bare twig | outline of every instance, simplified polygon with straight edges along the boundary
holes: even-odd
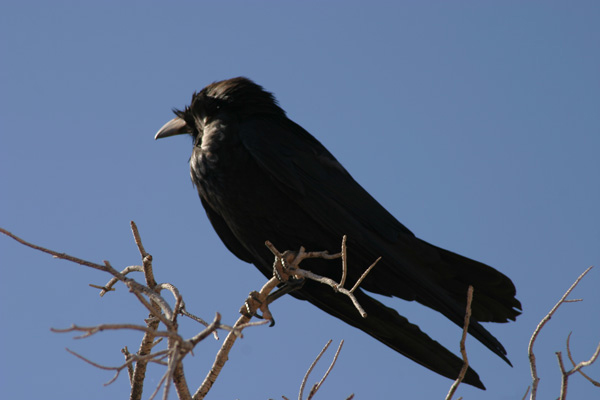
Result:
[[[152,256],[147,253],[142,243],[138,228],[134,221],[130,221],[130,224],[134,238],[136,244],[140,253],[143,262],[144,272],[145,276],[147,285],[152,289],[154,289],[157,283],[156,282],[153,274],[152,263]]]
[[[161,360],[168,356],[169,350],[165,350],[143,357],[133,355],[127,359],[125,363],[117,367],[111,367],[102,365],[92,361],[81,355],[67,348],[66,347],[66,351],[78,358],[91,365],[97,368],[105,370],[111,370],[116,371],[115,376],[110,380],[103,385],[107,386],[113,383],[118,377],[121,371],[125,368],[129,368],[133,362],[139,361],[143,359],[144,361],[158,363],[158,364],[167,365]]]
[[[561,351],[555,353],[557,357],[561,374],[561,390],[559,399],[564,400],[566,399],[568,384],[568,380],[569,376],[579,371],[583,368],[590,365],[595,362],[598,357],[600,353],[600,342],[594,353],[591,358],[587,361],[581,362],[573,367],[570,371],[566,371],[563,361]],[[567,343],[567,349],[569,346]]]
[[[340,287],[344,287],[347,275],[347,251],[346,247],[347,237],[345,234],[342,239],[341,251],[342,257],[342,276],[339,285]]]
[[[206,327],[210,324],[201,318],[190,313],[185,309],[185,305],[183,305],[179,312],[183,315],[205,326]]]
[[[473,286],[469,285],[467,293],[467,297],[466,310],[464,320],[463,330],[460,342],[460,350],[463,360],[463,365],[460,371],[459,375],[455,381],[452,385],[446,397],[446,400],[451,400],[458,387],[464,378],[468,369],[469,364],[465,344],[472,311],[471,307],[474,289]]]
[[[314,385],[313,386],[307,398],[307,400],[311,400],[325,381],[335,364],[339,355],[344,342],[343,339],[339,344],[338,348],[335,353],[331,363],[324,375],[318,383]]]
[[[152,267],[152,256],[145,251],[138,228],[133,220],[130,224],[134,238],[142,259],[144,276],[146,281],[147,287],[134,283],[138,285],[128,285],[130,289],[142,304],[150,311],[150,315],[156,317],[147,319],[148,330],[142,339],[137,355],[143,356],[150,354],[155,344],[154,340],[156,336],[155,332],[162,321],[172,335],[177,332],[173,332],[172,313],[168,304],[158,293],[154,292],[156,285]],[[143,392],[143,387],[147,366],[146,362],[142,361],[136,363],[134,370],[131,391],[130,400],[140,400]],[[151,300],[149,304],[141,295],[143,291]],[[166,314],[166,318],[162,315],[161,310]],[[175,341],[170,339],[169,344]]]
[[[204,398],[209,391],[216,380],[222,369],[228,359],[228,355],[234,343],[238,336],[232,331],[227,336],[223,344],[216,355],[213,365],[201,385],[193,396],[193,400],[199,400]],[[246,323],[250,320],[250,316],[241,315],[234,326],[235,327]],[[275,278],[272,278],[273,281]]]
[[[155,390],[154,390],[149,398],[149,400],[153,400],[160,390],[160,389],[164,383],[167,377],[167,376],[166,372],[161,378],[156,386]]]
[[[155,285],[155,290],[160,293],[163,290],[168,290],[174,296],[175,300],[181,299],[181,296],[178,289],[173,285],[169,283],[163,283]],[[179,307],[174,307],[175,313],[179,313]],[[184,305],[183,302],[182,305]]]
[[[168,327],[171,325],[172,311],[167,302],[159,295],[151,291],[147,288],[136,282],[132,285],[128,285],[130,290],[149,311],[151,316],[157,319]],[[151,300],[149,303],[141,294],[149,294]],[[161,314],[161,309],[165,313]]]
[[[118,278],[114,277],[109,280],[109,281],[106,285],[102,286],[90,284],[89,286],[99,289],[102,289],[100,293],[100,297],[103,297],[108,291],[112,291],[116,290],[112,287],[120,280]],[[143,272],[143,267],[138,265],[132,265],[134,266],[129,266],[122,270],[121,273],[124,276],[128,275],[131,272]]]
[[[134,370],[131,362],[128,362],[132,359],[132,355],[129,351],[127,346],[120,350],[125,357],[125,361],[127,362],[128,375],[130,383],[131,384],[132,383],[133,375]]]
[[[308,258],[318,258],[331,259],[342,258],[342,278],[344,281],[347,274],[347,266],[345,262],[346,244],[344,239],[342,242],[342,253],[330,254],[326,251],[316,252],[306,252],[302,246],[290,262],[286,262],[286,254],[279,252],[271,242],[267,241],[265,244],[276,257],[276,263],[281,263],[283,268],[296,277],[307,278],[332,287],[336,291],[349,297],[362,317],[366,318],[367,314],[362,307],[356,298],[353,293],[368,274],[381,258],[380,256],[372,265],[368,267],[355,284],[352,289],[348,290],[343,287],[341,282],[339,283],[330,278],[321,276],[309,271],[299,268],[300,262]]]
[[[88,261],[62,253],[57,252],[28,242],[15,235],[8,231],[0,227],[0,232],[10,237],[20,243],[26,246],[31,248],[51,255],[55,258],[61,259],[69,261],[98,270],[110,273],[114,275],[115,272],[118,276],[122,276],[118,271],[114,270],[109,267]]]
[[[136,363],[133,374],[133,377],[131,385],[130,400],[140,400],[143,392],[143,387],[147,363],[142,361]],[[150,354],[154,345],[154,341],[158,327],[160,323],[159,319],[155,318],[147,322],[148,330],[142,339],[137,354],[142,357]]]
[[[220,322],[221,318],[220,313],[216,313],[215,317],[212,323],[207,326],[204,330],[188,340],[193,346],[194,346],[204,339],[216,330],[222,326]]]
[[[309,376],[312,371],[322,356],[328,348],[332,342],[332,340],[329,340],[324,347],[319,353],[315,359],[311,364],[304,377],[301,383],[301,386],[299,391],[298,400],[302,400],[303,396],[303,392],[307,382]]]
[[[236,332],[234,331],[238,331],[239,337],[243,337],[241,330],[246,328],[247,327],[251,327],[269,324],[271,322],[268,320],[260,320],[262,321],[251,322],[244,324],[242,324],[235,328],[236,329],[231,328],[230,330]]]
[[[74,337],[74,339],[80,339],[89,337],[99,332],[107,330],[135,330],[145,332],[153,332],[157,336],[171,337],[177,339],[178,336],[166,331],[153,331],[147,327],[141,325],[129,324],[101,324],[96,326],[86,327],[74,325],[68,328],[58,329],[60,328],[51,328],[50,331],[57,333],[80,332],[85,332],[85,334]]]
[[[566,344],[567,352],[568,357],[571,362],[573,367],[577,367],[578,364],[574,361],[571,353],[570,346],[570,341],[571,333],[568,335]],[[600,382],[597,381],[593,379],[586,374],[582,371],[581,367],[577,372],[578,372],[586,379],[596,387],[600,387]],[[595,354],[596,358],[597,358],[598,351],[598,347]],[[593,356],[592,359],[594,359],[590,364],[596,361]],[[599,343],[599,347],[600,349],[600,345]]]
[[[539,323],[530,339],[528,347],[528,353],[532,378],[531,395],[530,399],[535,400],[537,396],[537,390],[540,379],[537,372],[536,358],[533,352],[533,346],[541,330],[544,326],[552,317],[561,304],[567,302],[580,301],[580,299],[572,300],[567,300],[566,298],[582,279],[593,267],[591,266],[580,275],[550,311]]]
[[[359,279],[356,282],[349,292],[352,293],[356,290],[369,273],[381,259],[383,257],[378,257],[363,273]],[[340,288],[337,289],[340,290]]]
[[[223,344],[216,355],[215,360],[209,372],[201,385],[193,396],[193,400],[199,400],[204,398],[209,391],[219,375],[223,367],[228,359],[228,355],[233,345],[239,336],[239,327],[247,324],[260,306],[264,304],[266,310],[266,299],[270,292],[278,286],[279,280],[274,276],[261,288],[260,292],[256,292],[252,293],[240,311],[242,314],[233,326],[233,330],[228,334]]]

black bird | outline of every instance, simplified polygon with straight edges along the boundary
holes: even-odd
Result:
[[[267,277],[272,277],[273,256],[264,243],[269,239],[279,250],[296,250],[303,246],[310,250],[327,250],[337,253],[343,235],[348,235],[348,282],[355,282],[367,266],[381,255],[382,259],[354,294],[369,316],[363,319],[346,296],[336,293],[329,287],[309,280],[292,296],[307,300],[326,312],[367,333],[408,358],[450,379],[456,379],[462,366],[460,359],[395,311],[369,296],[366,292],[416,301],[439,312],[462,328],[464,318],[468,285],[474,285],[474,295],[469,333],[509,364],[504,347],[478,322],[506,322],[520,315],[521,304],[515,297],[516,291],[510,279],[491,267],[430,244],[418,238],[388,212],[360,186],[321,143],[300,126],[288,118],[271,93],[243,76],[210,84],[192,97],[191,104],[183,110],[174,110],[176,116],[157,132],[155,139],[182,134],[191,134],[194,144],[190,162],[191,177],[210,222],[227,248],[240,259],[253,264]],[[302,266],[320,275],[339,280],[340,271],[327,261],[311,260]],[[485,390],[476,372],[470,368],[464,382]]]

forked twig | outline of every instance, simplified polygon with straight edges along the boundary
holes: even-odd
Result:
[[[590,365],[596,361],[600,353],[600,343],[599,343],[593,355],[588,361],[584,361],[574,366],[571,370],[567,371],[566,370],[563,363],[562,354],[560,351],[556,352],[557,357],[561,374],[561,390],[559,400],[565,400],[567,395],[568,381],[569,376],[577,372],[581,372],[581,369]],[[570,354],[569,343],[569,339],[567,339],[567,348],[571,362],[574,364]],[[595,381],[588,379],[593,383],[595,383]]]
[[[594,362],[598,356],[598,348],[600,348],[600,343],[599,346],[596,350],[592,359],[588,361],[589,364],[583,366],[577,370],[581,375],[596,387],[600,387],[600,382],[593,379],[583,372],[582,368],[589,365]],[[567,350],[568,357],[571,362],[573,367],[577,367],[579,365],[573,359],[570,348],[570,343],[571,331],[567,338],[566,346]]]
[[[537,390],[540,379],[538,375],[535,355],[533,352],[533,346],[541,330],[544,326],[552,317],[558,308],[564,303],[579,301],[581,299],[567,300],[567,297],[583,278],[593,267],[591,266],[580,275],[554,306],[544,317],[537,326],[530,339],[528,347],[528,354],[532,378],[531,393],[530,400],[536,400],[537,396]]]
[[[311,400],[323,384],[333,368],[336,363],[337,360],[344,342],[342,339],[335,354],[330,365],[323,376],[319,382],[314,385],[313,386],[307,398],[307,400]],[[307,376],[308,378],[308,372],[307,374],[306,378]]]
[[[303,396],[304,389],[306,385],[309,376],[312,371],[322,356],[328,348],[332,342],[331,338],[319,353],[315,359],[314,359],[306,373],[301,383],[300,389],[299,391],[298,400],[302,400]]]
[[[276,257],[276,262],[283,270],[297,278],[304,278],[313,280],[331,287],[336,291],[349,297],[355,307],[363,318],[367,318],[367,314],[354,295],[354,292],[372,269],[382,259],[380,257],[364,271],[355,284],[350,290],[344,288],[341,281],[339,283],[332,279],[327,277],[321,276],[310,271],[299,268],[299,264],[305,259],[310,258],[316,258],[331,259],[342,258],[342,280],[345,280],[347,275],[347,265],[344,261],[346,258],[346,241],[342,240],[342,253],[330,254],[326,251],[316,252],[306,252],[303,246],[298,252],[289,254],[279,252],[271,242],[267,241],[265,244]]]

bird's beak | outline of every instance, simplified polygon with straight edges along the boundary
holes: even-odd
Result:
[[[155,136],[155,140],[158,139],[181,134],[192,133],[190,128],[183,119],[179,118],[180,117],[175,117],[164,125],[158,131]]]

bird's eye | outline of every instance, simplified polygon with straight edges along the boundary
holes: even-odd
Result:
[[[223,100],[211,98],[205,105],[207,114],[215,114],[221,112],[224,105],[222,101]]]

